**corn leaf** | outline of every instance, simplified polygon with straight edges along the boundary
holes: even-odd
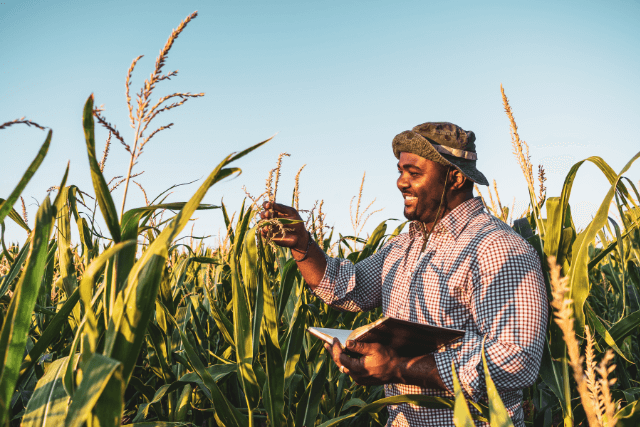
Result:
[[[121,235],[117,211],[106,181],[100,168],[100,164],[96,158],[93,111],[94,97],[91,93],[85,104],[83,112],[83,125],[88,157],[93,185],[97,201],[108,229],[114,242],[118,243],[121,239]]]
[[[82,380],[71,401],[65,421],[65,427],[81,427],[89,418],[94,408],[110,380],[115,377],[116,381],[122,383],[121,387],[114,389],[106,390],[112,394],[117,394],[118,401],[122,402],[124,393],[124,389],[122,381],[122,364],[118,361],[99,354],[94,354],[88,361],[84,363]]]
[[[547,218],[544,251],[547,256],[553,256],[557,258],[557,263],[562,266],[567,258],[568,252],[571,248],[571,245],[575,239],[576,235],[571,216],[570,206],[567,204],[563,206],[564,200],[557,197],[549,197],[546,201]],[[559,216],[564,214],[564,217]]]
[[[136,263],[144,265],[129,280],[128,286],[136,290],[134,295],[125,302],[121,292],[119,295],[114,306],[113,316],[110,320],[109,327],[107,331],[104,355],[110,357],[123,363],[123,377],[127,384],[130,377],[143,342],[148,323],[155,307],[155,298],[164,271],[167,255],[165,247],[155,248],[155,253],[152,257],[149,248],[145,253],[142,260]]]
[[[253,340],[251,324],[251,316],[245,292],[241,285],[238,274],[238,264],[232,256],[230,265],[231,269],[232,287],[232,301],[234,341],[236,345],[236,356],[240,378],[247,402],[248,408],[255,408],[259,402],[260,392],[257,379],[252,367],[253,359]]]
[[[191,385],[186,385],[183,390],[179,398],[174,418],[177,421],[184,421],[187,415],[187,413],[190,407],[190,404],[192,389]]]
[[[617,322],[612,326],[608,332],[614,342],[621,342],[628,336],[637,329],[640,324],[640,311],[637,311],[626,316],[622,319]]]
[[[99,333],[97,319],[92,306],[93,289],[96,281],[110,259],[125,250],[131,247],[135,247],[136,240],[128,240],[119,243],[109,248],[92,261],[86,269],[84,273],[79,287],[80,297],[83,303],[86,321],[83,333],[89,345],[89,351],[92,353],[96,351],[97,342]]]
[[[296,277],[297,265],[295,259],[291,258],[287,262],[284,267],[280,287],[278,294],[278,318],[281,318],[284,314],[285,308],[291,294],[292,289],[293,289]]]
[[[267,271],[263,256],[261,256],[261,274],[258,275],[262,280],[264,310],[264,326],[266,374],[267,379],[264,386],[263,399],[265,408],[272,426],[277,427],[286,425],[286,421],[284,417],[284,390],[285,376],[283,360],[278,339],[278,323],[279,318],[275,303],[274,297],[269,284]],[[252,233],[247,233],[247,239],[250,239],[255,245],[255,227]],[[263,255],[263,249],[261,245],[260,250],[261,255]]]
[[[18,225],[29,233],[31,232],[31,230],[17,211],[16,211],[13,207],[7,215],[10,219],[11,219]],[[5,199],[1,198],[0,199],[0,207],[5,201]]]
[[[60,270],[60,276],[63,282],[63,289],[68,297],[74,292],[77,286],[75,267],[73,260],[73,255],[71,251],[71,245],[70,210],[68,201],[69,197],[69,187],[64,187],[59,190],[59,195],[56,206],[58,255]]]
[[[585,302],[584,309],[587,321],[600,336],[604,338],[605,342],[620,356],[629,362],[632,363],[624,354],[622,350],[618,346],[615,339],[611,334],[612,329],[613,330],[620,343],[626,336],[621,334],[623,328],[629,332],[633,330],[634,317],[639,321],[640,321],[637,317],[638,312],[621,319],[620,327],[614,331],[613,327],[609,331],[606,328],[590,306],[588,302]],[[631,326],[631,328],[626,329],[626,326]]]
[[[118,368],[115,373],[109,379],[105,388],[101,394],[92,412],[92,423],[101,427],[120,427],[125,406],[124,403],[125,384]]]
[[[172,392],[180,389],[194,383],[198,385],[204,390],[208,390],[197,373],[184,374],[180,379],[169,384],[166,384],[157,389],[151,400],[146,403],[142,403],[139,407],[138,412],[133,420],[135,423],[144,420],[148,413],[149,406],[154,404],[160,402],[162,398]],[[230,365],[215,365],[208,367],[205,369],[216,383],[230,374],[236,371],[236,364]],[[207,397],[211,399],[210,393]]]
[[[453,420],[456,427],[474,427],[474,423],[471,414],[467,405],[466,400],[457,376],[454,362],[452,360],[452,372],[454,392],[455,398]]]
[[[285,388],[288,388],[295,372],[295,368],[300,358],[304,339],[306,318],[306,306],[303,305],[301,299],[297,303],[294,313],[294,318],[293,323],[290,328],[288,337],[286,343],[284,359],[285,363]]]
[[[54,215],[54,210],[47,196],[38,210],[34,229],[32,233],[31,244],[23,272],[16,286],[5,316],[0,334],[0,425],[4,425],[8,418],[10,404],[18,376],[20,367],[24,354],[32,315],[45,267],[49,239],[52,231],[52,219]]]
[[[23,246],[11,266],[8,273],[4,276],[0,282],[0,297],[3,297],[9,288],[10,285],[20,272],[29,252],[31,241],[27,241]]]
[[[320,425],[319,427],[331,427],[339,424],[345,420],[365,413],[372,414],[378,413],[388,405],[395,405],[403,403],[407,403],[429,408],[438,409],[454,409],[454,402],[450,399],[434,396],[430,396],[419,394],[408,394],[406,395],[401,395],[384,398],[371,403],[361,408],[356,413],[341,416],[330,420]],[[472,418],[481,421],[487,421],[484,417],[478,416]],[[474,425],[472,421],[471,426]]]
[[[179,422],[154,421],[156,422],[140,422],[123,425],[123,427],[174,427],[187,426],[191,423]]]
[[[539,374],[542,380],[554,394],[557,398],[563,411],[566,411],[564,395],[562,391],[562,379],[555,366],[551,354],[548,341],[545,341]]]
[[[183,202],[169,203],[146,206],[129,210],[124,213],[122,218],[121,235],[121,240],[137,239],[139,231],[139,224],[142,217],[158,210],[166,209],[169,210],[181,210],[185,205],[184,201]],[[121,252],[118,256],[116,269],[117,275],[117,287],[114,291],[113,296],[122,289],[134,264],[137,247],[129,247]],[[196,209],[201,210],[216,209],[218,206],[200,204]]]
[[[215,300],[212,295],[208,291],[209,298],[212,303],[211,303],[210,307],[212,316],[218,328],[221,332],[223,337],[228,344],[235,348],[235,341],[233,337],[233,325],[218,306],[216,305]]]
[[[71,312],[79,300],[79,291],[77,290],[66,300],[64,304],[59,310],[49,324],[37,341],[24,360],[20,369],[20,375],[21,377],[37,362],[39,357],[44,353],[51,343],[58,338]]]
[[[615,427],[637,427],[640,423],[640,410],[639,399],[629,404],[624,407],[617,412],[615,416]]]
[[[327,379],[328,364],[326,358],[326,354],[323,353],[320,357],[316,358],[314,362],[315,365],[312,377],[297,407],[296,421],[296,425],[305,426],[314,425],[317,415],[319,406]]]
[[[231,244],[232,246],[235,240],[235,235],[232,225],[231,227],[231,222],[227,212],[225,204],[221,201],[221,207],[225,224],[226,229],[228,230],[228,236]]]
[[[254,361],[258,360],[260,344],[262,340],[262,331],[264,308],[265,300],[264,287],[261,282],[264,274],[268,274],[266,270],[258,271],[258,250],[256,240],[255,227],[246,233],[241,261],[243,268],[243,276],[246,288],[246,278],[249,277],[254,284],[253,292],[248,290],[249,294],[253,293],[254,302],[253,309],[253,322],[252,327],[253,343],[252,356]],[[259,379],[260,385],[264,387],[264,382]]]
[[[365,246],[358,256],[356,263],[368,257],[375,251],[382,240],[387,229],[386,220],[378,225],[369,238]]]
[[[214,414],[218,423],[227,426],[238,426],[245,427],[250,425],[251,420],[238,411],[227,399],[218,387],[210,373],[206,370],[185,334],[180,329],[176,321],[173,317],[169,316],[169,318],[178,330],[188,358],[197,374],[200,378],[205,387],[207,394],[214,406],[215,410]]]
[[[590,284],[588,276],[589,248],[599,230],[604,226],[607,220],[609,207],[618,187],[619,180],[622,176],[640,156],[640,151],[627,163],[617,176],[611,187],[600,206],[594,218],[586,229],[578,235],[572,248],[572,254],[571,269],[569,273],[570,298],[574,301],[574,311],[576,322],[576,334],[583,334],[585,319],[583,307],[590,290]]]
[[[244,220],[237,230],[236,238],[238,243],[234,247],[230,261],[232,288],[233,335],[235,344],[236,356],[240,377],[248,407],[253,410],[258,404],[260,397],[260,390],[257,378],[252,366],[253,364],[254,341],[260,338],[253,336],[251,311],[245,290],[240,280],[239,274],[242,266],[238,264],[242,247],[240,242],[244,242],[244,236],[249,222]],[[255,272],[255,268],[250,265],[252,254],[247,252],[246,257],[248,282],[256,282],[253,277],[256,273],[251,274],[251,269]],[[256,243],[251,243],[253,247]],[[246,214],[245,218],[250,217]]]
[[[482,348],[482,358],[488,402],[490,418],[490,427],[513,427],[513,423],[499,394],[494,382],[491,378],[486,359],[484,348],[484,341],[483,339]]]
[[[66,416],[68,406],[69,398],[64,389],[62,382],[62,377],[67,357],[56,360],[45,370],[45,375],[38,381],[33,394],[30,399],[22,419],[22,426],[26,427],[55,426],[62,426]]]
[[[151,343],[156,353],[165,383],[171,383],[175,380],[175,376],[168,363],[170,360],[165,339],[159,327],[152,322],[150,322],[147,330]]]
[[[68,357],[63,368],[63,385],[67,394],[72,398],[74,396],[76,389],[76,380],[75,375],[77,366],[80,360],[79,355],[76,351],[82,336],[82,333],[76,333],[70,349],[70,355],[74,355],[74,357]],[[78,329],[81,330],[84,326],[84,321],[82,321]]]

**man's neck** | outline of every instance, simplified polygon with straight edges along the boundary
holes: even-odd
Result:
[[[431,232],[435,225],[440,222],[452,211],[457,207],[467,201],[474,198],[472,192],[470,193],[462,193],[448,197],[447,198],[447,202],[444,211],[442,211],[437,215],[437,219],[431,222],[427,223],[423,223],[424,231],[427,233]]]

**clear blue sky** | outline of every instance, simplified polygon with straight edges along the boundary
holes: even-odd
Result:
[[[106,109],[105,116],[131,141],[124,91],[125,74],[133,58],[144,55],[133,75],[132,91],[137,90],[152,70],[155,59],[170,33],[191,11],[200,13],[176,41],[164,70],[179,69],[180,75],[156,88],[156,97],[177,91],[206,92],[205,98],[195,99],[157,119],[157,125],[175,122],[174,128],[159,135],[148,144],[137,168],[146,172],[139,179],[152,197],[173,184],[205,177],[223,157],[279,132],[272,142],[239,162],[243,176],[212,188],[204,201],[217,204],[223,196],[231,211],[239,209],[245,184],[253,195],[262,192],[265,179],[281,151],[292,155],[284,161],[279,202],[289,203],[296,169],[307,163],[301,179],[301,207],[310,207],[316,199],[324,199],[328,222],[344,234],[350,232],[349,202],[367,171],[363,200],[385,209],[372,218],[369,229],[385,218],[402,218],[402,199],[395,185],[397,174],[390,143],[395,134],[427,121],[450,121],[476,133],[480,168],[490,181],[496,179],[503,203],[510,205],[514,197],[524,203],[527,186],[511,153],[508,121],[501,106],[500,83],[505,86],[523,139],[529,142],[533,163],[547,166],[549,195],[558,196],[569,165],[594,154],[603,157],[617,171],[640,149],[640,31],[640,1],[484,1],[328,1],[312,2],[290,1],[32,1],[0,0],[0,123],[23,116],[54,129],[52,145],[43,165],[24,192],[31,223],[48,188],[59,183],[68,159],[71,163],[70,182],[92,193],[81,120],[81,108],[91,92]],[[46,135],[40,130],[17,126],[0,132],[0,197],[7,197],[33,158]],[[595,167],[585,166],[579,174],[572,199],[574,210],[585,217],[596,209],[609,187]],[[115,143],[105,169],[106,178],[127,173],[127,153]],[[194,233],[217,235],[221,223],[219,210],[199,214]],[[23,241],[27,233],[8,223],[7,240]],[[170,200],[187,200],[198,184],[176,190]],[[127,208],[145,204],[139,190],[133,186]],[[627,175],[637,183],[640,173],[638,164]],[[100,152],[107,134],[101,129],[97,135]],[[118,189],[114,198],[119,209],[121,197]]]

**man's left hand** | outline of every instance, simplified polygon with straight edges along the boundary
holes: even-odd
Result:
[[[340,369],[340,371],[352,377],[355,382],[359,384],[368,386],[385,384],[399,381],[399,365],[401,361],[395,351],[390,347],[385,346],[378,343],[364,343],[347,340],[346,350],[362,355],[358,358],[353,358],[344,353],[338,340],[334,339],[333,345],[325,344],[325,348],[330,352],[333,359]]]

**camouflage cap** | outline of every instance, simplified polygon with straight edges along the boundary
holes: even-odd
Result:
[[[473,182],[483,185],[489,185],[486,178],[476,167],[477,155],[475,145],[475,134],[471,131],[465,131],[458,126],[447,122],[427,122],[415,127],[411,130],[400,133],[393,138],[392,146],[395,157],[399,158],[401,152],[408,152],[447,166],[454,166]]]

